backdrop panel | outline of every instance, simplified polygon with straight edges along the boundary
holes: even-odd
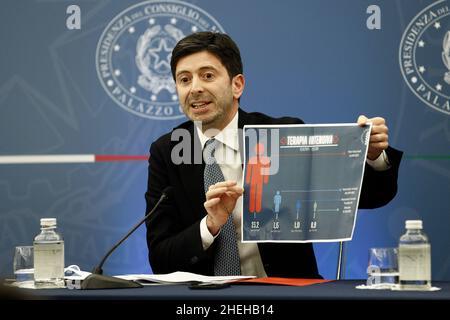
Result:
[[[406,152],[400,170],[398,194],[394,200],[383,208],[359,211],[353,240],[346,245],[346,278],[365,278],[369,247],[396,246],[406,219],[422,219],[432,245],[432,272],[434,280],[450,280],[450,218],[449,181],[450,109],[448,105],[450,57],[447,33],[450,28],[447,1],[375,0],[235,0],[159,1],[147,2],[110,0],[85,1],[7,0],[0,3],[0,233],[0,275],[11,275],[13,246],[30,244],[38,231],[40,217],[56,217],[66,245],[66,264],[77,264],[84,270],[90,270],[111,245],[116,241],[144,215],[148,149],[152,141],[185,119],[180,113],[167,68],[171,48],[179,35],[206,29],[225,31],[235,39],[241,50],[247,83],[241,104],[246,111],[259,111],[275,116],[289,115],[302,118],[306,123],[354,122],[360,114],[387,118],[391,145]],[[110,257],[104,269],[107,274],[152,272],[148,263],[144,226]],[[338,244],[315,245],[320,271],[325,278],[335,278]],[[36,155],[72,155],[68,163],[58,158],[52,163]],[[77,10],[67,7],[77,4],[80,15],[80,29],[69,29],[76,24]],[[368,29],[368,24],[380,22],[381,29]],[[374,14],[371,4],[380,9],[379,21]],[[21,158],[16,155],[29,155],[34,157]]]

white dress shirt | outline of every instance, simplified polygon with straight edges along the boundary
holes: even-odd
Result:
[[[225,180],[232,180],[237,182],[237,185],[242,186],[243,178],[242,161],[240,156],[239,147],[238,124],[238,111],[230,123],[224,129],[213,137],[220,142],[214,154],[217,162],[224,176]],[[242,243],[241,238],[241,227],[242,205],[243,197],[241,196],[237,201],[235,208],[232,213],[235,226],[238,247],[241,265],[241,274],[250,276],[267,277],[261,258],[258,247],[256,243]],[[206,215],[200,223],[200,232],[204,250],[208,249],[210,245],[214,242],[215,237],[209,231],[206,224]],[[374,161],[367,159],[368,164],[378,171],[386,170],[390,167],[384,150],[383,153]],[[203,133],[199,127],[196,128],[201,143],[202,151],[206,141],[211,139]]]

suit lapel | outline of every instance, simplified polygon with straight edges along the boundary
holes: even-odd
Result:
[[[183,163],[178,166],[180,175],[182,182],[184,191],[192,206],[193,212],[198,213],[198,217],[201,218],[206,214],[203,204],[205,202],[204,181],[203,175],[204,169],[204,163],[202,157],[202,151],[199,139],[197,133],[193,124],[191,124],[188,128],[191,145],[191,156],[190,163]]]

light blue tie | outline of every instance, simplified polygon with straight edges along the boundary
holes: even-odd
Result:
[[[241,274],[240,267],[240,262],[237,244],[235,227],[233,221],[232,215],[230,215],[226,223],[222,227],[219,234],[214,241],[217,243],[214,259],[214,275],[218,276],[239,275]],[[204,177],[205,194],[208,190],[209,186],[225,180],[222,172],[214,156],[215,151],[220,142],[219,142],[213,138],[207,141],[203,150],[203,157],[205,162]]]

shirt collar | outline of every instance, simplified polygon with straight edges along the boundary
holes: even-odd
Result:
[[[214,137],[218,141],[236,151],[239,151],[238,128],[238,116],[239,112],[237,112],[233,118],[227,126]],[[203,149],[206,142],[211,138],[205,135],[198,126],[195,126],[200,140],[202,149]]]

